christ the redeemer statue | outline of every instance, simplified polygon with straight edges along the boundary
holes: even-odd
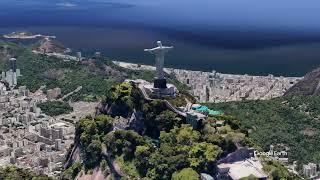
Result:
[[[155,58],[156,64],[155,62],[156,70],[156,76],[154,82],[154,87],[157,88],[167,88],[166,85],[166,80],[164,76],[164,69],[163,71],[164,65],[164,57],[165,53],[166,53],[174,47],[162,46],[162,45],[161,41],[157,41],[157,45],[159,46],[151,49],[146,49],[143,51],[149,52],[152,54],[153,54],[157,57]]]

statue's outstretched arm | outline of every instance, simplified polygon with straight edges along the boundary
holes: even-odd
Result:
[[[172,49],[173,49],[173,46],[167,47],[168,46],[164,47],[163,46],[163,50],[166,52],[167,52]]]
[[[148,53],[156,54],[158,52],[158,48],[154,48],[150,49],[144,49],[145,52],[150,52]]]

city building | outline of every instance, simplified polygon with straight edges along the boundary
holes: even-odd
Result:
[[[17,89],[7,89],[4,82],[0,82],[0,155],[0,166],[6,166],[11,164],[23,168],[31,168],[35,171],[50,175],[53,175],[61,172],[63,168],[63,164],[68,153],[68,150],[74,141],[75,128],[73,123],[63,121],[43,114],[37,104],[47,101],[47,97],[39,92],[35,93],[30,93],[28,89],[24,86],[22,86]]]
[[[308,163],[307,165],[303,165],[303,175],[308,178],[313,178],[317,176],[318,176],[317,165],[313,163]]]
[[[80,61],[82,60],[82,53],[80,51],[76,53],[77,60]]]
[[[265,99],[269,99],[281,96],[291,87],[298,82],[302,78],[298,77],[276,77],[272,75],[266,76],[234,75],[236,74],[223,74],[215,72],[207,72],[195,71],[176,69],[166,69],[172,74],[181,82],[187,84],[191,89],[191,93],[197,98],[199,102],[225,102],[229,101],[250,100]]]
[[[17,68],[17,62],[16,58],[11,58],[9,59],[10,65],[10,69],[14,70],[12,71],[15,72],[16,72]]]
[[[268,176],[262,169],[263,169],[263,167],[260,161],[253,158],[251,158],[241,161],[240,161],[229,163],[223,163],[218,165],[218,179],[228,179],[237,180],[250,176],[250,175],[255,177],[260,180],[267,180]]]
[[[17,78],[22,75],[21,74],[20,69],[17,69],[17,62],[16,58],[10,58],[9,61],[10,65],[10,69],[7,71],[6,72],[2,71],[1,75],[1,79],[2,81],[6,81],[8,84],[10,88],[14,88],[17,84]]]
[[[246,100],[265,100],[273,98],[282,96],[287,90],[298,82],[303,77],[285,77],[279,76],[279,77],[271,75],[267,76],[256,76],[244,74],[245,75],[229,74],[225,74],[219,73],[215,71],[209,72],[196,71],[179,69],[168,68],[164,68],[163,71],[168,74],[173,75],[177,78],[176,79],[190,87],[190,93],[200,102],[224,102]],[[125,62],[113,61],[113,63],[125,68],[136,70],[148,70],[155,71],[156,67],[152,66],[130,63]]]

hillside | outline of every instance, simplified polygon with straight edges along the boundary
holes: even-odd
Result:
[[[320,67],[305,75],[304,78],[286,92],[284,97],[268,100],[264,100],[235,102],[212,104],[207,104],[209,107],[219,109],[225,112],[226,114],[231,115],[240,120],[241,124],[241,128],[249,130],[249,138],[258,145],[265,149],[263,150],[268,150],[270,145],[282,144],[283,145],[290,148],[288,151],[288,155],[290,162],[297,160],[299,165],[309,163],[307,162],[320,163],[320,155],[319,151],[320,145],[320,110],[319,106],[320,100]]]
[[[97,169],[102,169],[105,176],[127,179],[154,179],[159,180],[180,179],[189,175],[191,179],[199,179],[199,174],[204,172],[214,176],[216,172],[215,167],[217,161],[236,149],[236,145],[251,146],[252,144],[246,136],[247,131],[241,128],[238,120],[230,116],[210,117],[208,121],[204,122],[199,129],[193,129],[190,124],[186,124],[186,120],[168,109],[162,100],[147,101],[143,99],[134,84],[126,83],[122,83],[113,87],[107,94],[106,101],[107,107],[112,107],[112,111],[106,111],[111,115],[99,115],[95,117],[88,117],[79,121],[76,126],[76,132],[75,147],[80,149],[83,165],[77,162],[68,168],[63,175],[65,177],[89,177],[88,174],[102,174]],[[272,161],[266,160],[264,165],[266,172],[273,171],[270,177],[277,179],[294,179],[282,165],[275,165]],[[141,117],[135,120],[131,120],[127,123],[119,123],[121,118],[119,116],[127,117],[129,112],[137,112]],[[144,130],[140,131],[136,129],[135,123],[140,123]],[[217,127],[215,122],[219,120],[225,121],[222,126]]]
[[[51,180],[53,179],[45,175],[38,174],[29,170],[24,169],[13,166],[8,166],[4,167],[0,167],[0,179],[3,180],[40,180]]]
[[[37,44],[36,42],[35,49],[38,51],[43,51],[47,53],[54,53],[52,52],[59,53],[65,53],[67,50],[68,49],[64,47],[63,44],[58,41],[54,39],[47,38],[43,38],[45,39],[41,39]]]
[[[320,68],[318,68],[314,70],[305,75],[303,79],[301,80],[287,91],[285,94],[285,96],[296,95],[320,95]]]
[[[7,60],[10,55],[12,55],[16,54],[19,49],[19,46],[17,44],[6,42],[0,40],[0,70],[4,68],[5,68]]]
[[[297,160],[299,164],[309,162],[320,163],[320,155],[319,151],[320,145],[320,122],[319,124],[320,110],[319,106],[320,100],[320,96],[297,96],[293,97],[286,97],[262,101],[252,101],[234,102],[214,104],[207,104],[209,107],[218,109],[224,111],[227,115],[231,115],[238,119],[241,123],[241,128],[249,130],[248,137],[265,150],[268,150],[270,145],[282,144],[290,148],[288,152],[288,156],[291,161]]]
[[[132,79],[138,78],[152,81],[154,76],[154,71],[136,71],[120,68],[107,59],[91,59],[89,58],[81,62],[67,61],[53,57],[33,53],[32,49],[35,45],[24,46],[9,42],[0,41],[0,71],[8,69],[8,55],[17,56],[17,66],[21,71],[22,77],[18,77],[18,85],[24,85],[33,92],[40,88],[41,86],[45,85],[48,90],[56,87],[60,87],[63,95],[70,93],[80,86],[82,86],[82,89],[65,100],[71,99],[75,101],[83,100],[88,101],[94,101],[103,99],[106,93],[111,86],[122,81],[127,78]],[[168,81],[177,85],[180,91],[188,89],[173,77],[168,77]]]
[[[229,104],[210,104],[215,109],[224,111],[228,114],[215,117],[210,117],[197,128],[187,124],[186,119],[170,110],[166,104],[166,100],[177,106],[184,104],[185,98],[193,99],[187,92],[188,87],[180,83],[173,77],[167,75],[168,81],[175,84],[181,93],[176,99],[145,100],[136,86],[130,83],[123,83],[123,79],[135,79],[139,78],[153,81],[154,71],[137,71],[120,68],[107,59],[89,59],[81,62],[65,61],[52,57],[32,53],[31,48],[24,46],[17,46],[18,50],[14,53],[18,58],[17,62],[23,76],[18,79],[19,85],[26,85],[31,91],[35,91],[43,85],[48,89],[60,87],[63,95],[68,93],[80,86],[84,87],[66,100],[71,99],[75,101],[82,100],[91,101],[102,100],[102,114],[95,117],[88,116],[77,123],[76,128],[75,148],[79,158],[68,167],[62,175],[66,179],[71,179],[77,177],[85,177],[91,173],[100,177],[102,173],[106,176],[124,177],[128,179],[167,179],[184,177],[184,174],[191,174],[195,177],[204,172],[215,176],[217,161],[236,149],[237,145],[248,147],[256,145],[266,148],[272,140],[262,135],[270,135],[270,132],[276,132],[276,137],[281,137],[281,142],[291,145],[299,141],[297,145],[292,146],[298,153],[291,156],[302,161],[308,161],[318,156],[311,154],[307,155],[299,153],[307,143],[313,144],[319,140],[317,134],[320,128],[312,126],[306,122],[315,123],[314,118],[319,115],[315,105],[318,101],[309,101],[312,113],[306,113],[304,106],[298,106],[301,98],[287,103],[283,100],[275,101],[261,105],[250,102],[243,102],[245,105]],[[271,177],[278,178],[288,178],[292,176],[280,165],[276,165],[280,167],[268,168],[275,172]],[[288,131],[286,135],[280,134],[284,131],[275,131],[274,127],[282,127]],[[313,153],[320,148],[316,145],[307,150]],[[66,107],[63,103],[55,105],[59,111]],[[273,167],[273,163],[268,160],[264,165]],[[301,132],[302,136],[308,136],[307,142],[296,132]],[[274,112],[274,122],[264,118],[272,117]],[[289,120],[294,121],[298,126],[293,127]],[[53,105],[54,104],[44,104],[44,109]],[[245,111],[240,108],[248,108],[246,114],[240,114]],[[289,106],[283,109],[281,105]],[[281,121],[285,124],[275,124]],[[250,130],[257,130],[250,134]],[[305,121],[300,120],[305,116]],[[2,66],[6,66],[5,60]],[[290,140],[292,136],[294,140]]]

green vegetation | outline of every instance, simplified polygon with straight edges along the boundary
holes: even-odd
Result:
[[[200,178],[199,174],[197,172],[190,168],[185,168],[178,172],[175,172],[172,176],[172,180],[199,180]]]
[[[143,79],[147,81],[151,82],[153,81],[155,76],[155,72],[153,71],[147,70],[137,71],[131,70],[127,70],[129,74],[128,74],[131,80],[132,79]]]
[[[78,92],[72,95],[73,96],[69,97],[75,101],[81,100],[92,101],[103,98],[106,91],[114,84],[116,80],[111,77],[106,77],[102,75],[97,75],[90,72],[85,66],[72,61],[65,61],[52,57],[45,56],[33,54],[29,49],[25,49],[20,53],[18,55],[17,64],[20,69],[23,76],[18,79],[19,85],[25,85],[32,91],[39,89],[41,85],[46,85],[48,89],[60,87],[63,95],[73,91],[80,86],[83,88]]]
[[[248,128],[246,122],[236,116],[229,115],[229,111],[221,104],[207,105],[212,106],[216,109],[225,111],[226,113],[219,115],[210,116],[207,120],[200,125],[199,129],[193,129],[191,125],[185,124],[186,120],[168,109],[163,100],[145,101],[136,87],[129,83],[122,83],[111,88],[106,94],[106,103],[109,108],[108,113],[128,117],[133,110],[139,111],[143,114],[144,134],[142,135],[132,130],[116,130],[111,132],[113,119],[108,116],[98,116],[95,118],[87,118],[80,120],[76,128],[76,139],[81,148],[85,169],[91,169],[97,166],[102,167],[103,161],[110,160],[115,160],[129,179],[142,179],[142,178],[159,180],[174,179],[185,179],[185,177],[192,179],[197,179],[202,172],[214,175],[216,172],[216,162],[219,158],[228,154],[236,149],[236,144],[259,147],[260,144],[247,136],[252,128]],[[291,178],[291,176],[282,166],[272,165],[266,163],[265,168],[269,173],[278,173],[271,176],[278,177]],[[253,106],[256,108],[260,106]]]
[[[104,176],[106,177],[110,174],[110,170],[108,166],[107,162],[104,158],[100,163],[100,167],[102,172],[103,172]]]
[[[186,124],[186,120],[168,109],[164,100],[145,101],[137,87],[130,83],[115,84],[124,78],[153,80],[154,71],[136,71],[124,69],[116,66],[111,61],[94,61],[83,64],[71,61],[63,61],[56,58],[33,54],[29,48],[19,46],[13,48],[18,56],[18,65],[23,76],[19,78],[19,85],[26,85],[31,91],[35,91],[43,85],[48,89],[60,87],[63,95],[71,92],[80,86],[84,87],[80,91],[65,99],[93,101],[103,99],[109,115],[102,115],[82,119],[76,124],[75,145],[80,148],[83,165],[78,161],[63,172],[62,177],[66,179],[73,179],[83,169],[87,172],[99,166],[105,175],[111,173],[107,166],[108,162],[115,160],[130,179],[139,179],[143,178],[159,180],[175,179],[199,179],[199,173],[204,172],[212,175],[215,174],[216,160],[234,150],[237,144],[245,146],[253,146],[267,150],[270,144],[281,144],[290,148],[289,152],[289,158],[300,162],[320,162],[319,148],[320,136],[320,106],[320,97],[315,96],[307,97],[292,97],[282,98],[266,101],[252,101],[211,104],[206,105],[210,108],[224,111],[223,115],[212,115],[196,129]],[[139,134],[132,130],[113,130],[114,117],[119,116],[127,118],[135,111],[142,114],[143,134]],[[168,81],[176,85],[181,93],[176,99],[166,99],[175,106],[181,106],[187,103],[186,99],[193,102],[194,98],[188,94],[189,87],[180,83],[172,76],[167,76]],[[54,116],[72,111],[71,107],[65,102],[54,101],[43,103],[39,105],[46,114]],[[264,170],[270,173],[272,179],[291,179],[292,175],[278,162],[264,161]],[[25,173],[17,168],[9,167],[0,171],[0,179],[29,179],[30,173]],[[124,73],[120,77],[108,76],[101,72],[106,65],[115,71]],[[0,61],[0,68],[7,66],[4,61]],[[255,179],[250,176],[243,179]]]
[[[129,83],[124,82],[118,85],[114,86],[111,87],[109,91],[107,91],[106,98],[106,104],[110,107],[112,112],[110,114],[114,116],[118,116],[127,117],[131,114],[134,108],[138,108],[139,109],[142,103],[140,102],[142,101],[141,96],[139,90]]]
[[[165,131],[167,132],[175,126],[180,126],[184,122],[181,117],[180,117],[171,111],[168,110],[163,100],[157,100],[149,102],[143,100],[142,96],[138,88],[133,86],[129,83],[121,83],[121,84],[114,86],[107,92],[106,99],[106,104],[109,108],[108,113],[114,116],[118,116],[127,117],[131,115],[134,110],[143,112],[144,116],[144,123],[146,127],[146,135],[147,135],[153,138],[158,138],[160,134],[160,131]]]
[[[60,87],[63,95],[70,93],[80,86],[82,86],[82,89],[65,100],[67,101],[71,99],[75,101],[83,100],[88,101],[93,101],[105,99],[105,93],[109,91],[112,86],[125,78],[138,79],[142,79],[152,82],[154,77],[154,71],[137,71],[125,69],[117,66],[109,60],[100,60],[84,63],[80,63],[72,61],[64,61],[60,59],[32,53],[31,48],[7,42],[0,41],[0,46],[7,45],[9,46],[9,53],[17,56],[17,66],[21,69],[21,73],[23,76],[18,78],[18,85],[25,85],[33,92],[40,88],[42,85],[46,85],[46,89],[51,89],[56,87]],[[187,91],[188,87],[177,81],[174,77],[168,76],[168,81],[176,85],[180,91]],[[0,54],[0,70],[8,68],[7,62],[1,57],[1,51]],[[116,75],[106,73],[106,69],[108,69],[113,72],[117,72]],[[108,68],[103,68],[107,66]]]
[[[75,141],[79,144],[81,148],[82,156],[85,168],[88,169],[93,168],[100,164],[100,163],[102,156],[102,143],[104,138],[106,134],[112,130],[112,126],[113,120],[114,119],[109,116],[104,115],[100,115],[94,118],[88,117],[80,120],[76,125],[76,134]]]
[[[265,150],[268,150],[270,145],[282,144],[290,148],[288,151],[288,156],[291,161],[296,160],[300,163],[305,163],[309,162],[320,163],[320,155],[319,151],[320,145],[320,125],[319,121],[320,113],[319,105],[320,101],[320,96],[307,96],[301,97],[295,96],[297,97],[289,97],[263,101],[252,101],[236,102],[213,104],[207,104],[211,108],[223,110],[226,114],[231,115],[238,119],[241,122],[240,129],[246,129],[250,131],[249,135],[250,140]]]
[[[150,139],[147,139],[141,136],[135,132],[131,130],[118,130],[113,133],[109,134],[105,137],[105,142],[109,151],[111,151],[113,155],[117,155],[119,156],[123,155],[126,160],[134,158],[134,154],[137,146],[146,146],[151,147],[151,143]]]
[[[181,125],[183,121],[181,118],[171,111],[167,110],[167,108],[164,102],[160,100],[156,100],[148,103],[144,103],[142,111],[144,112],[145,116],[145,120],[144,122],[147,129],[146,134],[153,138],[158,138],[160,134],[160,131],[165,131],[167,132],[175,126],[179,126]]]
[[[116,161],[119,165],[122,171],[123,171],[130,177],[139,177],[139,174],[133,161],[125,161],[123,156],[118,156],[116,159]]]
[[[0,40],[0,71],[6,70],[7,64],[7,55],[10,54],[15,54],[19,52],[20,48],[17,44],[9,42],[7,42]]]
[[[263,165],[263,170],[266,172],[270,173],[270,178],[275,179],[298,179],[297,177],[293,177],[283,165],[276,161],[272,161],[268,160],[270,161],[265,161]]]
[[[60,101],[48,101],[43,103],[42,103],[38,105],[45,114],[51,116],[57,116],[62,114],[66,114],[72,112],[73,110],[73,109],[68,103]]]
[[[184,168],[191,168],[200,171],[211,171],[215,161],[222,151],[220,147],[211,143],[201,142],[201,134],[197,131],[193,130],[190,125],[182,125],[181,128],[174,128],[167,133],[162,130],[159,141],[160,146],[156,149],[151,142],[146,136],[141,136],[132,131],[120,130],[116,131],[112,134],[109,134],[106,139],[106,144],[111,154],[120,157],[118,160],[122,167],[127,166],[122,169],[132,178],[145,177],[152,179],[170,179],[173,173]]]
[[[242,180],[257,180],[259,179],[254,176],[255,175],[250,175],[250,176],[239,179]]]
[[[187,92],[181,92],[176,96],[178,97],[173,98],[167,97],[169,98],[163,98],[166,100],[170,102],[173,106],[177,107],[186,106],[188,102],[189,101],[193,103],[196,103],[196,99],[191,95]]]
[[[118,130],[114,132],[107,135],[105,139],[105,143],[108,149],[108,153],[116,159],[120,166],[123,171],[133,179],[140,177],[139,173],[146,173],[148,160],[146,155],[150,155],[154,148],[153,147],[150,139],[146,137],[143,137],[133,131],[122,130]]]
[[[120,105],[115,110],[119,113],[122,107],[126,106],[130,111],[132,107],[143,112],[144,116],[144,123],[146,127],[146,136],[142,136],[131,130],[118,130],[110,132],[112,125],[112,118],[104,116],[103,120],[107,117],[108,121],[100,120],[101,116],[94,118],[86,118],[81,120],[77,125],[76,138],[81,146],[85,167],[88,169],[95,167],[105,159],[102,155],[103,147],[107,147],[107,154],[114,158],[124,172],[132,179],[136,179],[145,177],[151,179],[171,179],[173,173],[176,173],[177,178],[188,172],[183,171],[179,174],[178,172],[185,168],[193,169],[193,171],[200,172],[214,173],[214,168],[216,160],[223,152],[229,148],[228,143],[233,144],[232,134],[241,133],[233,129],[232,120],[226,122],[231,124],[226,124],[228,130],[223,132],[225,134],[217,134],[218,130],[210,133],[218,136],[219,141],[213,141],[214,137],[210,136],[209,133],[205,134],[194,129],[189,125],[184,124],[185,120],[168,110],[166,106],[162,100],[158,100],[149,102],[144,102],[139,93],[133,93],[138,89],[127,83],[123,83],[111,88],[111,91],[107,93],[107,99],[112,106]],[[152,140],[150,137],[157,138]],[[214,129],[215,127],[207,125]]]
[[[31,48],[12,43],[0,41],[0,47],[3,45],[9,46],[9,53],[17,56],[17,65],[21,72],[22,76],[18,78],[18,85],[25,85],[33,92],[40,88],[41,86],[45,85],[48,90],[56,87],[60,87],[63,95],[70,93],[80,86],[82,86],[82,88],[79,92],[75,93],[66,100],[71,99],[75,101],[83,100],[88,101],[94,101],[104,99],[105,93],[118,81],[119,77],[107,76],[103,73],[96,73],[95,71],[104,72],[104,64],[98,67],[99,61],[89,63],[88,65],[72,61],[64,61],[61,59],[32,53]],[[1,56],[1,48],[0,51],[0,70],[7,70],[8,64]]]
[[[82,164],[79,162],[75,162],[74,164],[67,169],[65,170],[61,176],[61,179],[75,179],[78,174],[81,170],[82,168]]]
[[[186,168],[190,168],[198,172],[206,172],[213,174],[216,159],[221,155],[233,150],[235,147],[234,143],[241,143],[246,144],[245,134],[241,133],[239,122],[231,117],[222,115],[218,117],[210,117],[213,119],[212,123],[208,123],[204,124],[200,131],[195,130],[189,125],[185,124],[185,119],[170,111],[163,100],[144,101],[139,93],[132,93],[138,89],[127,83],[122,83],[112,88],[107,94],[107,101],[109,106],[118,107],[111,110],[112,112],[122,110],[123,107],[133,107],[137,111],[143,112],[143,122],[145,126],[145,136],[142,136],[133,131],[119,130],[109,134],[105,138],[105,144],[108,150],[108,154],[115,156],[115,157],[122,168],[130,178],[135,179],[145,177],[152,179],[171,179],[172,174]],[[216,127],[215,122],[222,119],[225,122],[223,127]],[[116,105],[121,103],[121,107]],[[125,112],[132,109],[128,108]],[[150,137],[155,139],[151,141]]]
[[[48,180],[53,179],[48,177],[48,176],[37,174],[28,170],[20,168],[13,166],[7,166],[5,167],[0,167],[0,179],[3,180]]]
[[[194,99],[194,97],[189,94],[189,92],[191,89],[191,88],[187,86],[187,85],[180,82],[172,75],[167,75],[168,83],[174,84],[180,92],[180,93],[189,95],[189,99],[190,98]]]

